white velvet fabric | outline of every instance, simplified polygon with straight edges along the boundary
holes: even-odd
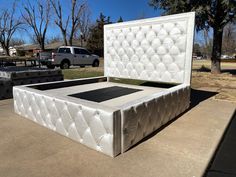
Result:
[[[153,81],[173,83],[190,83],[191,63],[192,51],[194,28],[194,13],[185,13],[187,14],[182,14],[142,20],[140,20],[129,22],[106,25],[104,29],[104,47],[105,69],[105,76],[112,77],[126,78]]]
[[[151,95],[142,99],[136,100],[128,105],[124,105],[122,111],[122,134],[121,132],[122,138],[122,152],[124,152],[141,140],[145,137],[153,132],[177,116],[185,111],[189,107],[190,101],[190,87],[185,85],[181,85],[174,87],[161,92],[154,95]]]
[[[135,21],[115,24],[105,26],[104,43],[105,76],[145,80],[157,82],[172,83],[180,84],[167,89],[160,90],[129,101],[125,100],[123,104],[111,104],[107,105],[70,97],[52,94],[53,90],[47,92],[25,87],[14,87],[14,106],[17,113],[61,134],[73,139],[91,148],[113,157],[121,153],[126,151],[145,137],[183,112],[189,107],[190,95],[190,86],[192,55],[192,51],[194,28],[194,12],[176,15]],[[98,87],[94,84],[94,90]],[[107,102],[112,103],[112,99]]]
[[[91,148],[104,153],[110,156],[115,156],[120,153],[120,113],[118,110],[100,106],[96,105],[83,103],[75,101],[64,98],[56,97],[49,96],[41,91],[35,90],[30,88],[20,87],[13,87],[14,100],[14,104],[15,112],[22,116],[27,118],[41,125],[57,132],[61,134],[85,145]]]

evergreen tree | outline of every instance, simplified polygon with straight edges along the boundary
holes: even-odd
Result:
[[[104,25],[109,24],[111,23],[109,15],[108,18],[101,13],[98,19],[96,20],[96,24],[92,27],[90,29],[90,34],[87,43],[87,48],[96,53],[100,55],[103,55],[103,50],[104,42],[103,37]]]
[[[211,61],[212,59],[211,70],[212,73],[220,73],[221,71],[220,65],[220,61],[222,45],[223,30],[225,26],[235,18],[236,10],[236,0],[149,0],[149,4],[155,8],[155,9],[159,8],[164,10],[164,14],[172,14],[185,12],[192,11],[196,11],[196,24],[197,30],[207,29],[207,30],[211,27],[213,30],[213,43]]]
[[[123,18],[120,16],[117,22],[120,23],[118,22],[123,22]]]
[[[198,56],[201,55],[202,55],[201,50],[201,46],[197,43],[195,43],[193,47],[193,53]]]

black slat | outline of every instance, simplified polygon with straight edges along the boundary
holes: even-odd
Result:
[[[126,95],[131,94],[142,90],[139,89],[135,89],[123,87],[115,86],[112,87],[110,87],[88,91],[75,94],[69,95],[68,96],[74,97],[91,101],[97,102],[101,102],[115,98]]]

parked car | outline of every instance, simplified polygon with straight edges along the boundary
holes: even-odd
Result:
[[[194,55],[193,58],[193,59],[200,60],[204,59],[204,56],[202,55],[197,55],[199,56]]]
[[[34,53],[34,57],[39,57],[39,59],[43,61],[46,60],[53,58],[52,57],[52,52],[41,52],[37,53]]]
[[[94,67],[98,67],[99,65],[99,56],[92,54],[87,50],[84,48],[72,46],[63,46],[59,47],[57,52],[55,54],[54,51],[51,55],[51,57],[48,56],[48,54],[44,53],[40,57],[40,63],[41,61],[42,65],[46,65],[49,68],[55,68],[56,66],[61,68],[62,69],[67,69],[71,66],[73,65],[83,67],[87,65],[91,65]]]
[[[221,55],[221,59],[225,60],[224,59],[226,60],[229,59],[234,59],[234,57],[233,56],[225,55]]]

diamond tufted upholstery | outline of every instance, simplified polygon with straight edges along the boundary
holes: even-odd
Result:
[[[106,25],[104,29],[104,41],[105,76],[112,77],[126,78],[153,81],[173,83],[190,83],[191,64],[192,50],[194,23],[194,13],[188,13],[186,14],[182,14],[150,19],[141,20],[129,22]]]
[[[122,107],[122,152],[124,152],[145,137],[183,112],[189,107],[190,99],[190,86],[192,55],[192,51],[194,28],[194,23],[195,13],[185,13],[176,15],[137,21],[107,25],[104,30],[105,32],[105,47],[104,51],[105,63],[105,75],[108,77],[114,77],[135,79],[159,82],[181,84],[157,94],[146,98],[137,100]]]
[[[60,98],[54,98],[46,95],[41,91],[36,91],[33,89],[21,87],[14,87],[13,91],[14,97],[14,106],[16,113],[52,130],[83,144],[98,151],[99,151],[111,156],[115,156],[120,153],[120,112],[116,110],[92,105],[86,106],[86,104],[78,103]]]
[[[142,100],[139,100],[132,104],[128,106],[124,106],[123,110],[122,119],[122,152],[124,152],[141,140],[145,137],[165,124],[183,112],[189,107],[190,93],[190,87],[183,85],[181,85],[174,88],[161,93]]]
[[[13,91],[14,95],[14,106],[17,113],[33,121],[100,152],[104,153],[113,157],[121,153],[126,151],[142,139],[185,111],[189,107],[190,95],[190,87],[192,51],[194,28],[194,12],[176,15],[122,23],[107,25],[104,28],[104,44],[105,76],[110,77],[114,77],[145,80],[157,82],[174,83],[177,85],[170,88],[130,101],[118,106],[110,106],[75,98],[59,95],[53,95],[46,91],[37,90],[38,85],[34,88],[23,86],[14,87]],[[92,83],[86,79],[77,79],[79,80],[63,82],[59,84],[74,86],[75,81],[79,85],[87,83]],[[40,88],[44,86],[41,83]],[[93,81],[99,79],[95,78]],[[52,87],[58,88],[54,85]]]

